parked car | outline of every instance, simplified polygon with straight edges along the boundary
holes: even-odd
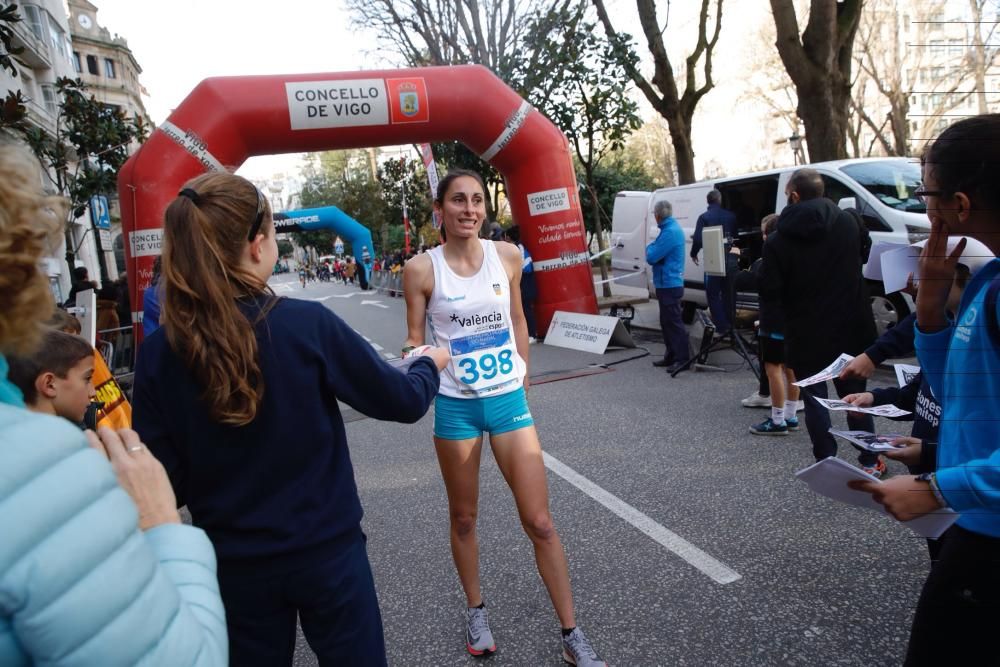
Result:
[[[618,193],[613,210],[612,235],[612,274],[620,284],[647,288],[651,296],[655,295],[650,267],[645,264],[645,247],[658,233],[651,211],[656,202],[665,199],[672,203],[674,216],[685,231],[688,247],[684,279],[686,312],[705,306],[704,267],[693,264],[689,251],[697,219],[706,209],[706,196],[713,187],[722,193],[722,206],[736,214],[738,231],[737,243],[751,262],[761,255],[760,219],[771,213],[780,213],[786,204],[785,187],[793,172],[802,167],[788,167],[753,174],[715,179],[648,192],[629,191]],[[914,194],[921,184],[920,165],[907,158],[865,158],[809,164],[820,173],[825,183],[826,196],[843,208],[854,208],[859,211],[871,235],[873,244],[884,243],[910,244],[927,238],[930,228],[924,205]],[[913,301],[901,293],[884,295],[881,282],[870,282],[873,310],[880,332],[894,325],[913,310]]]

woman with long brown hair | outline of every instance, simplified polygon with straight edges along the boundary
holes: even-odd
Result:
[[[360,521],[362,515],[338,400],[376,419],[414,422],[424,415],[438,388],[438,371],[449,359],[444,350],[430,349],[403,373],[389,365],[354,331],[321,303],[275,297],[267,285],[278,254],[271,212],[262,193],[247,180],[224,172],[203,175],[187,183],[165,212],[161,326],[141,347],[135,381],[134,426],[166,466],[180,503],[187,504],[195,524],[204,528],[214,543],[219,561],[219,579],[229,627],[231,660],[234,665],[291,665],[298,614],[306,638],[322,665],[386,664],[381,621]]]

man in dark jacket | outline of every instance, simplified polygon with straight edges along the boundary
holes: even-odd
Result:
[[[843,353],[860,354],[876,339],[876,330],[862,271],[859,227],[852,217],[825,198],[822,178],[815,170],[806,168],[795,171],[786,187],[788,205],[781,213],[776,234],[764,244],[762,274],[759,281],[762,306],[767,301],[778,302],[785,316],[787,364],[798,378],[805,378],[823,369]],[[812,397],[827,397],[826,383],[819,383],[805,390],[805,419],[816,461],[836,454],[837,445],[829,430],[831,423],[829,412]],[[834,379],[838,397],[865,391],[866,382],[861,379]],[[866,471],[881,476],[886,466],[875,454],[862,451],[858,460]],[[853,430],[875,431],[871,416],[847,413],[848,427]]]
[[[695,265],[699,264],[698,255],[703,245],[702,232],[705,227],[722,226],[727,240],[735,238],[737,231],[735,214],[721,207],[722,196],[720,190],[712,189],[707,196],[708,209],[698,217],[692,237],[692,246],[690,255]],[[729,333],[731,329],[730,316],[731,304],[727,277],[704,275],[706,299],[711,313],[712,320],[716,327],[717,334],[722,335]]]

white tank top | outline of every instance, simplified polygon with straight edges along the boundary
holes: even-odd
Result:
[[[457,398],[474,398],[504,394],[522,387],[526,365],[517,352],[510,312],[510,281],[493,242],[480,239],[484,252],[484,260],[478,272],[470,277],[458,276],[448,265],[441,246],[429,250],[434,272],[434,287],[426,310],[433,345],[448,349],[451,355],[451,363],[441,374],[439,394]]]

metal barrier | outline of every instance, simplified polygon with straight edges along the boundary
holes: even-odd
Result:
[[[133,326],[126,326],[117,328],[97,331],[98,337],[97,348],[105,359],[110,371],[129,396],[135,368],[135,340]]]
[[[381,270],[372,272],[372,276],[369,284],[380,293],[395,297],[399,297],[403,296],[402,271],[394,272]]]

